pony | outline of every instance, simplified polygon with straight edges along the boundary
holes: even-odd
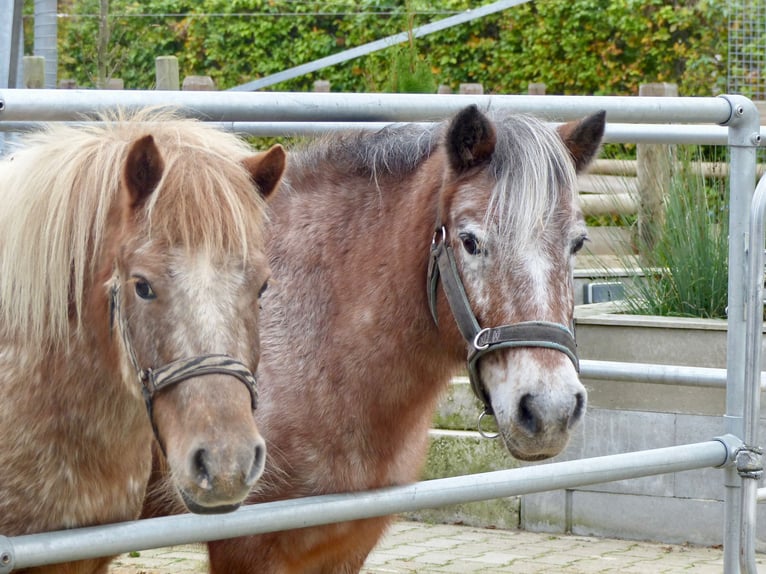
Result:
[[[271,453],[262,479],[254,488],[248,503],[378,488],[416,481],[425,459],[430,422],[438,400],[453,376],[466,368],[487,415],[493,413],[508,451],[521,460],[539,460],[559,454],[586,409],[587,393],[579,379],[573,335],[573,257],[588,237],[575,192],[576,173],[584,169],[598,151],[605,127],[605,112],[553,129],[533,117],[484,113],[472,105],[436,126],[394,125],[373,133],[363,131],[332,135],[291,152],[280,193],[271,204],[268,250],[273,281],[262,302],[262,335],[265,345],[258,373],[264,384],[258,419]],[[208,542],[211,573],[357,573],[392,519],[385,517]],[[143,516],[154,516],[178,511],[162,501],[160,472],[149,489]]]
[[[0,161],[0,387],[4,398],[0,403],[0,534],[11,536],[135,519],[139,516],[151,468],[153,436],[161,444],[178,498],[194,513],[223,512],[237,508],[263,472],[266,449],[253,417],[257,398],[254,375],[260,355],[258,297],[270,274],[265,251],[266,198],[276,189],[286,161],[281,146],[255,155],[242,140],[164,109],[107,114],[98,121],[76,126],[54,126],[26,138],[15,152]],[[109,557],[31,569],[35,572],[106,573]]]

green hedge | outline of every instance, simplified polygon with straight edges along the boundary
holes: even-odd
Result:
[[[726,3],[714,0],[664,2],[659,0],[539,0],[416,40],[417,52],[426,56],[437,82],[456,88],[463,82],[482,82],[486,93],[525,93],[530,82],[544,82],[550,94],[635,95],[641,82],[676,82],[682,95],[711,95],[725,90],[727,26]],[[410,21],[416,26],[451,15],[434,9],[433,0],[337,0],[321,2],[295,2],[287,0],[111,0],[109,21],[112,35],[109,54],[110,76],[124,78],[126,88],[152,88],[154,83],[154,57],[171,54],[178,57],[182,75],[210,75],[224,89],[406,30]],[[60,10],[70,16],[59,20],[59,78],[74,78],[82,87],[95,85],[99,0],[62,3]],[[389,84],[391,51],[387,50],[272,86],[273,90],[310,90],[315,79],[331,80],[333,91],[382,91]],[[438,3],[438,9],[454,13],[477,5],[469,0],[445,0]]]

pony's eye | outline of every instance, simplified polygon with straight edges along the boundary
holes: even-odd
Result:
[[[470,233],[465,232],[458,235],[462,243],[464,250],[470,255],[476,255],[482,253],[477,239],[474,235]]]
[[[265,281],[261,287],[258,292],[258,298],[261,298],[267,289],[268,287],[268,281]]]
[[[586,241],[590,240],[587,235],[584,234],[579,236],[572,242],[571,249],[571,254],[575,254],[579,252],[583,247]]]
[[[135,291],[137,296],[143,299],[148,300],[156,299],[156,294],[153,289],[150,283],[144,278],[136,278],[135,285]]]

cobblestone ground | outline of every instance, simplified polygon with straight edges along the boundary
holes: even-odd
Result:
[[[462,526],[438,525],[402,521],[395,524],[367,561],[363,573],[368,574],[470,574],[474,573],[521,574],[546,574],[551,573],[584,574],[606,573],[641,574],[719,574],[723,572],[722,549],[716,548],[661,544],[580,536],[558,535],[475,528]],[[109,574],[200,574],[206,572],[206,552],[201,544],[139,552],[137,556],[120,555],[109,570]],[[758,555],[758,565],[766,571],[766,555]]]

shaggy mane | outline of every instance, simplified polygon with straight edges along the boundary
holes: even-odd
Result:
[[[515,253],[536,240],[555,215],[563,194],[568,194],[571,202],[575,200],[575,172],[569,153],[557,133],[543,122],[531,116],[489,112],[488,116],[495,126],[498,141],[489,168],[496,182],[483,224],[501,253]],[[378,131],[355,131],[323,138],[296,150],[290,155],[293,167],[309,173],[330,167],[345,175],[351,174],[376,182],[375,192],[380,192],[380,182],[409,175],[441,145],[449,120],[436,124],[394,124]]]
[[[166,110],[151,109],[128,114],[120,112],[80,126],[50,125],[43,131],[26,136],[12,155],[0,161],[0,313],[6,330],[36,342],[61,342],[70,336],[70,311],[74,309],[76,327],[80,327],[86,286],[99,267],[112,264],[102,260],[108,235],[119,231],[107,228],[108,216],[119,196],[121,175],[131,142],[147,134],[152,134],[165,162],[164,173],[141,218],[146,233],[163,245],[205,250],[209,253],[234,253],[246,258],[248,248],[261,248],[265,205],[239,160],[254,153],[241,139],[196,121],[182,118]]]
[[[440,143],[439,125],[403,124],[393,124],[376,131],[351,131],[320,138],[301,148],[296,149],[290,160],[295,168],[305,171],[326,169],[327,164],[340,171],[375,180],[389,176],[399,176],[409,174],[434,152]]]
[[[485,218],[485,227],[494,238],[499,253],[511,253],[526,250],[528,245],[537,242],[543,231],[557,214],[562,201],[567,201],[567,205],[576,200],[576,173],[570,154],[558,134],[543,122],[533,117],[524,115],[501,115],[496,113],[489,116],[496,128],[497,142],[490,167],[496,182]]]

